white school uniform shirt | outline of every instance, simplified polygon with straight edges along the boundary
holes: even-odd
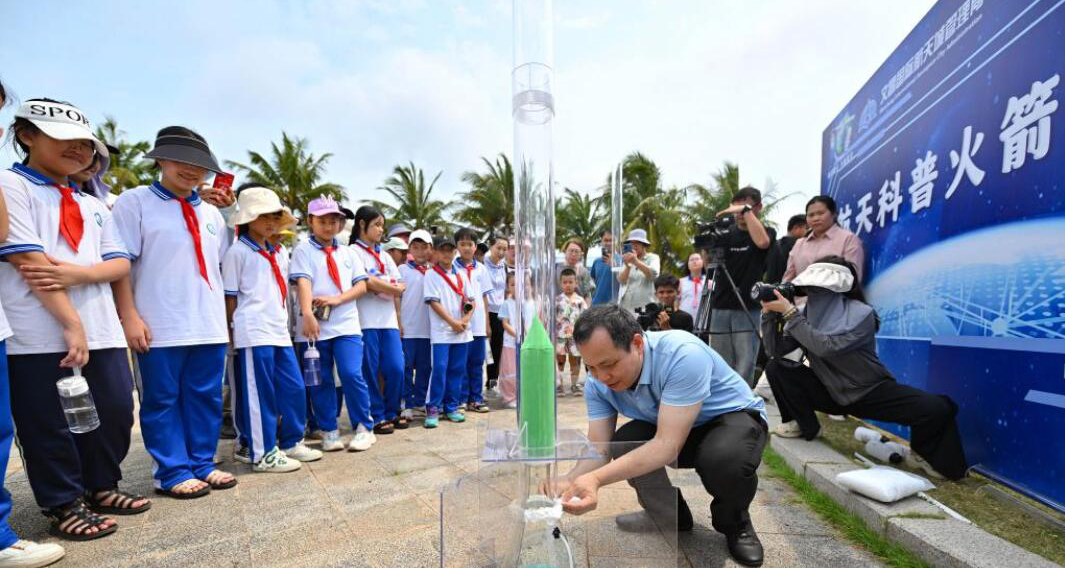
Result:
[[[10,222],[9,237],[0,246],[0,257],[15,253],[36,252],[45,253],[61,261],[86,266],[116,258],[129,258],[107,206],[95,197],[76,191],[72,194],[79,207],[83,221],[83,234],[76,253],[59,233],[61,193],[45,176],[22,164],[15,164],[11,169],[0,172],[0,186],[7,206]],[[7,345],[8,355],[54,353],[65,353],[68,349],[62,334],[62,326],[41,303],[18,271],[9,262],[0,262],[0,293],[6,318],[0,322],[0,338],[12,336]],[[82,322],[89,349],[125,348],[127,344],[117,313],[109,283],[95,283],[69,288],[67,293]]]
[[[327,260],[323,245],[312,236],[295,247],[292,258],[289,275],[293,287],[298,286],[298,280],[303,279],[310,281],[312,288],[312,297],[338,295],[347,291],[358,282],[367,280],[367,274],[360,259],[351,248],[339,245],[337,239],[333,239],[332,244],[334,248],[332,255],[336,264],[342,289],[338,289],[336,284],[329,275]],[[319,340],[326,340],[338,337],[361,335],[360,311],[356,300],[332,307],[328,321],[319,320]],[[301,342],[308,342],[307,338],[302,332],[303,320],[297,297],[296,339]]]
[[[487,333],[487,317],[485,313],[485,294],[490,294],[493,288],[491,277],[484,264],[473,260],[471,264],[472,268],[467,267],[459,257],[454,260],[454,268],[464,273],[471,285],[469,295],[474,299],[475,309],[470,327],[474,337],[485,337]]]
[[[236,297],[237,305],[232,317],[233,327],[233,345],[235,349],[264,346],[276,346],[283,347],[292,345],[288,324],[287,297],[283,297],[269,260],[261,256],[258,251],[262,250],[269,255],[271,250],[269,243],[265,249],[245,234],[225,252],[222,269],[225,296]],[[281,272],[282,281],[287,281],[288,259],[276,250],[274,256]]]
[[[431,266],[424,279],[423,301],[427,304],[431,302],[439,302],[445,311],[455,319],[460,319],[463,315],[462,310],[463,300],[459,296],[443,278],[436,268]],[[473,340],[472,326],[467,328],[464,332],[456,332],[435,311],[430,308],[430,339],[432,344],[451,344],[466,343]],[[461,289],[464,295],[468,296],[470,285],[464,271],[457,271],[453,268],[445,273],[451,284],[457,287],[462,283]]]
[[[121,236],[133,258],[132,281],[135,303],[140,316],[148,326],[152,337],[151,347],[167,347],[225,343],[229,341],[226,323],[224,292],[220,265],[229,244],[224,219],[216,207],[203,201],[195,191],[185,200],[194,207],[198,222],[208,281],[204,281],[199,271],[193,240],[187,228],[177,196],[156,182],[149,186],[142,186],[125,191],[117,198],[112,211]]]
[[[488,293],[488,307],[490,312],[499,314],[505,300],[505,296],[507,272],[507,266],[502,258],[498,264],[493,264],[489,256],[486,256],[483,263],[492,285],[491,289]]]
[[[517,331],[516,301],[512,298],[508,298],[501,307],[499,314],[500,319],[506,319],[508,324]],[[525,301],[525,326],[527,329],[535,315],[535,305],[530,301]],[[506,347],[516,348],[516,337],[512,335],[504,330],[504,335],[503,346]]]
[[[698,313],[700,298],[708,282],[708,278],[704,274],[697,287],[690,275],[680,280],[680,309],[694,316]]]
[[[360,322],[363,329],[398,329],[398,320],[393,296],[368,292],[357,300]],[[354,251],[362,263],[369,277],[390,281],[394,284],[402,282],[402,276],[390,255],[382,251],[379,244],[371,247],[361,240],[357,241],[349,247]],[[368,251],[364,246],[375,252],[376,257]]]
[[[400,318],[403,325],[403,338],[430,338],[430,316],[431,308],[424,302],[424,288],[425,280],[431,267],[419,267],[413,262],[409,261],[398,267],[406,287],[401,302],[401,311]]]

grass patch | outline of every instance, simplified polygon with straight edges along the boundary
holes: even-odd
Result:
[[[978,474],[973,473],[968,477],[957,482],[932,480],[936,488],[927,492],[932,497],[958,512],[986,531],[1059,564],[1065,565],[1065,534],[1033,519],[1015,508],[1007,506],[979,489],[990,483],[1026,503],[1060,519],[1060,514],[1033,500]],[[828,445],[848,457],[852,457],[854,452],[864,453],[864,445],[853,438],[855,427],[869,425],[851,417],[844,421],[834,421],[820,414],[822,438]],[[914,471],[920,475],[925,475],[920,471]]]
[[[780,479],[792,487],[804,503],[823,519],[842,533],[847,539],[873,554],[890,566],[901,568],[922,568],[930,566],[897,544],[889,541],[867,526],[861,518],[845,509],[829,497],[815,488],[808,480],[796,473],[767,444],[763,457],[763,462],[768,468],[768,476]]]

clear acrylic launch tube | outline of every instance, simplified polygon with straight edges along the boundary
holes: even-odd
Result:
[[[518,427],[522,435],[524,457],[550,459],[555,455],[556,413],[554,360],[555,320],[554,291],[555,269],[554,180],[552,158],[552,123],[554,118],[553,77],[553,29],[552,0],[513,0],[514,64],[512,74],[512,109],[514,128],[514,182],[516,265],[516,293],[518,341]]]

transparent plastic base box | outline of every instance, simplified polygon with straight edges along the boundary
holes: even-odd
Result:
[[[520,432],[485,429],[483,433],[482,457],[478,471],[461,477],[442,488],[440,496],[440,566],[447,568],[504,568],[618,566],[677,567],[676,491],[665,474],[648,478],[640,485],[640,492],[653,514],[645,513],[635,490],[625,481],[599,489],[597,510],[577,516],[563,512],[559,493],[564,486],[558,483],[579,468],[588,469],[605,462],[608,456],[619,456],[640,445],[625,443],[590,444],[578,430],[560,430],[554,459],[532,459],[521,456]],[[615,518],[636,513],[639,517],[628,517],[627,531],[621,528]]]

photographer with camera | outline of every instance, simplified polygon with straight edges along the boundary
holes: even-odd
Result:
[[[622,259],[623,267],[617,278],[622,286],[618,304],[623,308],[633,312],[638,308],[654,301],[654,293],[653,282],[660,270],[660,259],[657,255],[648,251],[650,244],[645,229],[633,229],[629,234],[624,245]]]
[[[604,230],[601,235],[601,256],[594,261],[590,270],[593,281],[594,294],[591,299],[591,305],[599,305],[616,301],[619,294],[619,283],[614,274],[613,267],[616,263],[611,253],[614,238],[612,232],[608,230]]]
[[[757,327],[759,309],[757,303],[749,299],[748,291],[765,273],[768,253],[775,238],[775,231],[764,226],[758,217],[762,209],[761,192],[753,187],[747,186],[735,193],[731,207],[717,213],[718,217],[732,216],[736,219],[722,239],[724,250],[724,268],[730,275],[740,293],[723,281],[716,282],[711,296],[713,311],[710,321],[710,345],[752,387],[757,379],[754,374],[759,342]]]
[[[763,291],[772,291],[772,299],[763,293],[763,333],[766,351],[770,358],[765,370],[780,411],[782,423],[774,431],[781,437],[802,437],[810,441],[820,434],[820,426],[815,411],[897,423],[911,427],[911,452],[906,459],[909,465],[937,478],[961,479],[968,468],[955,419],[959,407],[950,399],[899,383],[877,357],[875,336],[880,321],[873,308],[866,303],[855,266],[839,255],[819,259],[794,278],[792,286],[765,287]],[[785,355],[800,347],[809,361],[809,367]],[[792,291],[806,294],[807,301],[801,309],[794,305]]]
[[[643,329],[650,331],[682,330],[691,333],[694,327],[694,320],[690,313],[681,309],[678,293],[679,289],[679,280],[671,274],[663,274],[656,278],[654,282],[657,303],[650,303],[636,314]]]

